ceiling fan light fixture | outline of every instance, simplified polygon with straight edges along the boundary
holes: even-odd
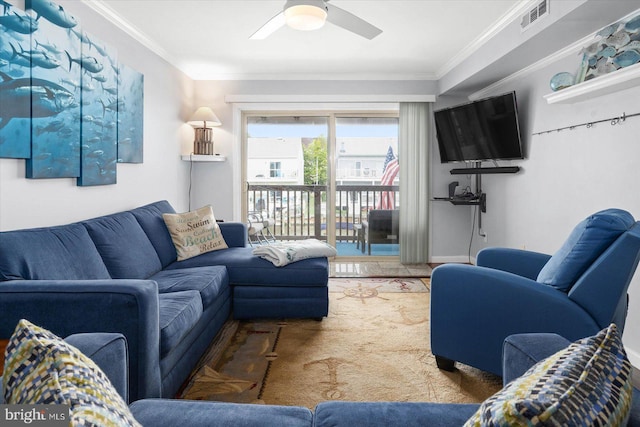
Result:
[[[327,16],[327,12],[325,8],[313,3],[318,3],[309,1],[302,4],[299,3],[291,5],[285,8],[284,13],[287,25],[292,28],[297,30],[308,31],[316,30],[320,28],[325,24]],[[322,1],[319,4],[325,5]],[[289,3],[294,3],[290,1]]]

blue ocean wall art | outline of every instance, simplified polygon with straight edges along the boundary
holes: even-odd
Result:
[[[13,7],[7,3],[3,3],[0,19],[0,157],[9,158],[29,158],[31,154],[31,102],[30,59],[16,54],[15,46],[30,46],[30,34],[38,28],[38,22],[22,11]]]
[[[68,67],[66,55],[80,55],[82,42],[67,29],[78,28],[78,23],[62,8],[54,9],[48,1],[33,0],[25,2],[28,8],[32,8],[36,15],[37,29],[31,33],[30,44],[14,46],[14,55],[31,61],[32,101],[31,130],[31,156],[26,162],[26,177],[31,178],[74,178],[80,176],[80,94],[75,83],[80,81],[80,70]],[[66,22],[64,28],[54,22]]]
[[[118,62],[117,50],[85,31],[77,19],[56,3],[48,0],[25,0],[26,12],[0,0],[0,158],[26,158],[26,178],[76,178],[78,186],[90,186],[116,184],[117,162],[143,163],[143,75]]]
[[[80,87],[81,99],[81,174],[77,181],[79,186],[107,185],[116,183],[117,144],[118,111],[117,107],[111,107],[118,98],[117,83],[117,58],[115,50],[93,36],[85,33],[82,38],[82,53],[78,58],[69,57],[70,67],[77,67],[82,70]]]
[[[143,147],[144,85],[144,75],[123,64],[119,64],[119,83],[118,88],[119,98],[126,113],[119,115],[120,119],[118,129],[118,162],[125,163],[143,163]]]

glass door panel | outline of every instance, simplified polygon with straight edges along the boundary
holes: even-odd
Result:
[[[257,116],[247,115],[246,120],[246,134],[245,177],[247,192],[245,203],[249,223],[250,242],[265,243],[272,237],[280,241],[314,238],[326,241],[327,235],[326,206],[327,194],[327,181],[329,118],[320,116]],[[258,230],[250,225],[261,220],[268,230]]]
[[[349,117],[336,117],[335,183],[336,229],[336,245],[339,256],[399,256],[397,213],[399,206],[398,117]],[[384,219],[369,221],[370,210],[396,210],[396,212],[382,212]]]

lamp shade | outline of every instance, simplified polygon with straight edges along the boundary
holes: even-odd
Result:
[[[325,23],[327,17],[327,13],[323,0],[308,0],[301,2],[293,0],[289,0],[285,6],[284,14],[285,16],[287,25],[293,29],[307,31],[316,30],[322,27]]]
[[[190,118],[188,122],[191,126],[198,127],[202,127],[206,128],[208,124],[208,126],[220,126],[221,122],[211,108],[207,107],[199,107],[195,112]]]

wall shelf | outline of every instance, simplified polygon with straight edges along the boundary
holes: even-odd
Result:
[[[544,96],[548,104],[569,104],[595,98],[600,96],[640,85],[640,63],[595,78]]]
[[[219,155],[204,155],[189,154],[185,155],[182,155],[181,158],[183,161],[204,162],[222,162],[226,161],[226,157]]]

